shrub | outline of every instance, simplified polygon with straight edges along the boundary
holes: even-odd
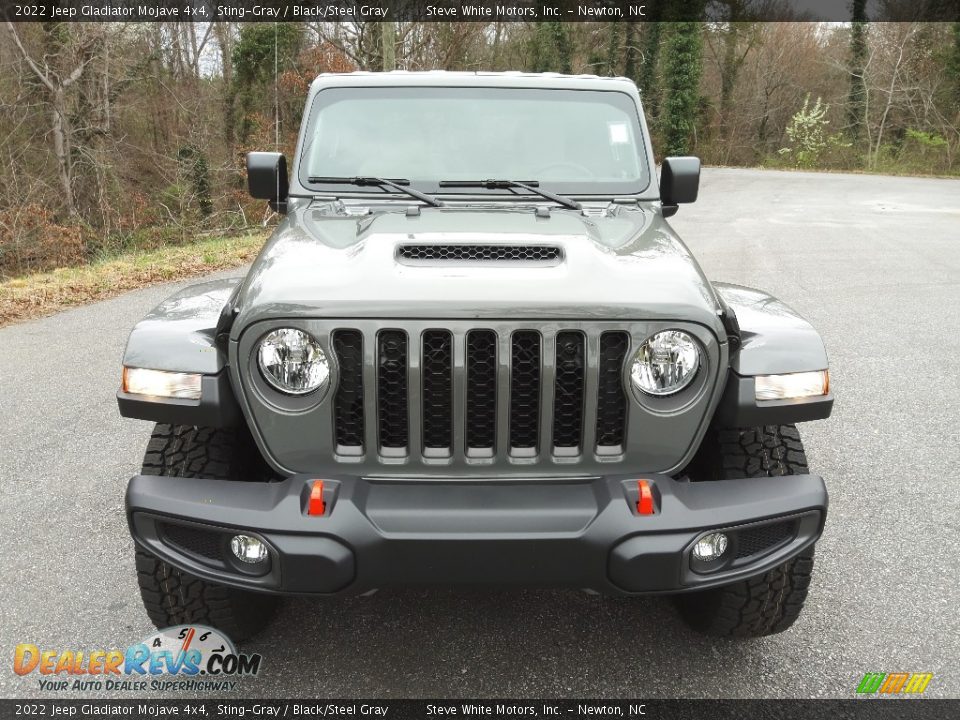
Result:
[[[826,129],[830,122],[826,117],[830,106],[823,103],[819,96],[814,104],[810,106],[808,93],[801,109],[793,115],[785,130],[791,142],[791,147],[780,148],[779,155],[792,159],[793,164],[799,168],[812,168],[818,166],[822,154],[826,151],[850,147],[850,143],[845,141],[842,132],[827,136]]]
[[[0,276],[20,275],[27,272],[51,269],[84,261],[87,255],[87,248],[84,227],[76,222],[58,224],[51,209],[35,204],[27,204],[0,211]]]

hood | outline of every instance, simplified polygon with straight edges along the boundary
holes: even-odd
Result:
[[[371,212],[327,200],[293,207],[254,262],[237,299],[236,333],[255,321],[283,317],[518,319],[641,320],[651,319],[695,321],[720,332],[715,294],[691,255],[657,211],[637,206],[597,206],[584,212],[553,209],[548,213],[526,206],[424,208],[417,213],[402,205]],[[455,245],[542,246],[560,249],[552,260],[525,262],[498,259],[436,260],[400,258],[401,245],[435,246],[439,244]]]

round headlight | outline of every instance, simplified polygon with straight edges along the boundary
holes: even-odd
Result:
[[[669,330],[655,334],[643,342],[636,354],[631,369],[631,380],[635,387],[648,394],[656,396],[664,396],[673,394],[685,388],[695,376],[699,366],[699,351],[695,340],[687,333],[677,330]]]
[[[313,337],[301,330],[290,328],[281,328],[270,332],[261,340],[258,351],[258,362],[264,378],[275,388],[281,392],[293,395],[302,395],[315,391],[326,383],[329,377],[329,363],[321,347]]]

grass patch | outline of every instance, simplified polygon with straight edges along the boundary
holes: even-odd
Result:
[[[261,232],[235,236],[204,239],[190,244],[145,251],[123,253],[86,265],[33,274],[0,282],[0,327],[25,320],[45,316],[66,308],[85,304],[151,285],[235,267],[251,261],[262,247],[265,237]]]

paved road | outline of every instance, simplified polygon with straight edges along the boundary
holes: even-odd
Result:
[[[801,311],[822,331],[831,356],[837,404],[831,420],[802,427],[812,467],[826,477],[832,494],[829,522],[818,552],[815,582],[806,613],[793,631],[753,642],[709,641],[686,630],[667,601],[596,598],[572,592],[466,593],[439,591],[383,592],[371,598],[320,602],[290,600],[267,635],[248,648],[265,654],[264,674],[243,686],[242,696],[531,696],[848,697],[865,671],[929,671],[935,674],[927,695],[960,697],[960,373],[960,181],[732,170],[706,170],[699,204],[683,208],[674,222],[713,279],[763,286]],[[136,320],[176,287],[165,285],[0,331],[0,696],[40,695],[35,679],[20,679],[9,670],[15,643],[32,642],[48,648],[125,647],[150,631],[136,588],[121,501],[126,479],[136,472],[150,426],[119,419],[113,397],[126,333]]]

